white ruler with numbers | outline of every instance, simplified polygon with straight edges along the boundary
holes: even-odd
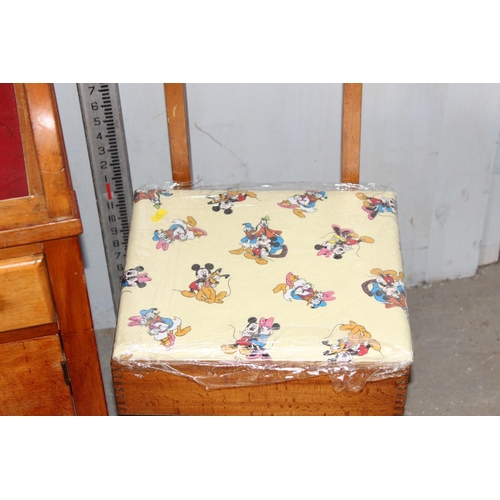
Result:
[[[79,83],[77,85],[88,150],[103,241],[108,269],[111,291],[115,310],[117,314],[129,234],[129,229],[133,200],[133,191],[130,178],[130,171],[121,108],[118,84],[108,83]]]

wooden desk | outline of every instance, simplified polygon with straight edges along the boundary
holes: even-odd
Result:
[[[108,415],[78,236],[83,230],[69,172],[53,86],[49,84],[0,84],[0,150],[9,153],[0,155],[0,173],[4,186],[0,193],[0,344],[0,415]]]

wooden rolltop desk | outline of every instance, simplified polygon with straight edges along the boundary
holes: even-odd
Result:
[[[83,231],[76,198],[72,188],[53,84],[0,84],[0,233],[0,415],[108,415],[78,236]]]

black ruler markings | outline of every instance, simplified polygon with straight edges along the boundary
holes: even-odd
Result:
[[[122,276],[124,271],[130,228],[130,222],[133,200],[133,193],[130,177],[130,171],[120,101],[118,84],[104,83],[81,83],[77,85],[86,137],[103,242],[107,264],[111,291],[115,312],[118,312]]]

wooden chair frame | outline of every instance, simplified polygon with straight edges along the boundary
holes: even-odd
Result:
[[[190,379],[163,371],[160,364],[146,367],[130,367],[113,360],[112,369],[118,413],[122,415],[158,415],[169,414],[192,415],[403,415],[409,374],[409,368],[403,369],[392,377],[367,383],[360,393],[344,391],[336,393],[333,389],[331,380],[326,375],[308,379],[294,380],[261,386],[240,387],[209,391]],[[188,116],[186,100],[185,85],[181,83],[164,83],[168,123],[173,180],[180,183],[188,183],[192,180],[190,156]],[[345,83],[343,89],[342,146],[341,178],[343,183],[359,184],[362,93],[362,83]],[[360,378],[368,375],[359,373]]]

